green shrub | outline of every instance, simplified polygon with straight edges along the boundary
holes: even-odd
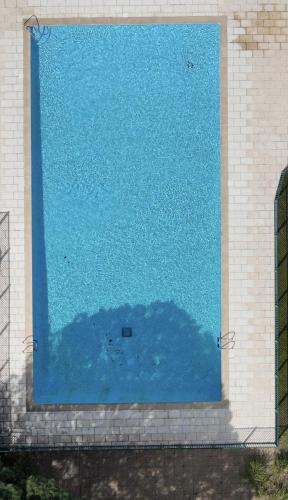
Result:
[[[0,482],[0,496],[1,500],[22,500],[23,497],[22,492],[20,488],[12,484],[6,484],[2,482]]]
[[[288,500],[288,460],[286,456],[280,455],[273,461],[269,461],[261,456],[259,456],[250,461],[247,465],[246,472],[246,477],[254,487],[257,495],[263,498],[278,500]]]
[[[54,479],[48,479],[38,475],[33,474],[33,468],[28,456],[26,454],[25,458],[13,459],[7,458],[4,465],[0,460],[0,500],[23,500],[27,499],[32,500],[68,500],[72,499],[71,495],[60,488]]]
[[[38,499],[45,500],[55,499],[58,500],[68,500],[71,498],[69,494],[64,492],[57,486],[56,482],[52,479],[46,479],[39,476],[30,476],[26,482],[26,498],[32,500]]]

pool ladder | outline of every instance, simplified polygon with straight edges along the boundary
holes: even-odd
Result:
[[[30,353],[34,351],[35,353],[38,349],[38,343],[36,339],[35,338],[34,340],[32,335],[28,335],[22,342],[22,344],[25,344],[25,346],[23,350],[22,349],[23,354],[25,352],[30,352]]]
[[[220,349],[233,349],[235,345],[235,331],[230,331],[225,334],[218,337],[217,338],[217,347]]]
[[[33,14],[24,22],[24,30],[30,32],[31,37],[38,43],[40,42],[42,38],[46,35],[46,40],[50,38],[51,29],[47,26],[40,25],[39,21],[37,16]],[[33,32],[32,28],[34,27],[37,29]],[[30,25],[29,21],[33,20],[31,24]]]
[[[39,21],[37,16],[33,14],[33,15],[30,16],[24,23],[24,28],[26,31],[30,31],[34,24],[32,25],[30,25],[28,24],[31,19],[35,19],[38,30],[40,29],[40,26]]]

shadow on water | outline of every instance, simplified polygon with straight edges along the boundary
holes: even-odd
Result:
[[[48,312],[48,301],[45,244],[44,223],[43,190],[42,157],[41,148],[40,102],[39,50],[37,42],[32,36],[31,39],[31,127],[32,172],[31,178],[32,190],[32,241],[33,283],[33,326],[34,332],[41,332],[41,341],[42,347],[45,352],[45,356],[41,356],[41,362],[39,362],[39,357],[34,354],[35,372],[44,374],[48,363],[49,350],[48,349],[48,335],[49,331]]]
[[[221,372],[220,353],[211,334],[201,331],[200,327],[187,313],[172,302],[161,302],[157,301],[147,306],[141,305],[132,306],[127,304],[114,309],[102,310],[91,316],[85,313],[77,315],[73,321],[61,330],[51,335],[49,372],[41,385],[45,390],[42,403],[48,397],[48,402],[71,403],[118,403],[215,401],[221,399]],[[122,336],[122,327],[132,327],[132,336],[127,338]]]

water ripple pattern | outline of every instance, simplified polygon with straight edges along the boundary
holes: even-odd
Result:
[[[37,403],[109,403],[218,401],[221,397],[221,357],[215,340],[221,330],[221,189],[220,124],[220,26],[216,24],[164,25],[144,25],[49,26],[42,37],[31,36],[32,163],[33,327],[39,350],[34,353],[33,400]],[[121,336],[123,326],[132,328],[132,337],[126,338]]]

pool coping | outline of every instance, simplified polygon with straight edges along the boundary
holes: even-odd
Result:
[[[227,77],[227,16],[179,16],[177,17],[123,17],[69,18],[39,18],[40,25],[123,24],[221,24],[221,40],[220,44],[221,62],[220,116],[221,120],[221,305],[221,323],[224,334],[229,331],[229,313],[228,234],[228,100]],[[24,192],[25,276],[25,337],[29,336],[33,338],[32,289],[32,232],[31,209],[31,108],[30,85],[30,34],[23,24],[24,90],[24,177],[25,181]],[[149,410],[174,409],[217,409],[229,407],[229,349],[223,349],[221,353],[221,378],[222,382],[221,393],[222,397],[220,402],[168,403],[143,403],[99,404],[95,403],[87,404],[33,404],[33,352],[26,352],[26,405],[27,411],[81,411],[128,409]],[[31,18],[28,26],[37,25],[36,19]]]

